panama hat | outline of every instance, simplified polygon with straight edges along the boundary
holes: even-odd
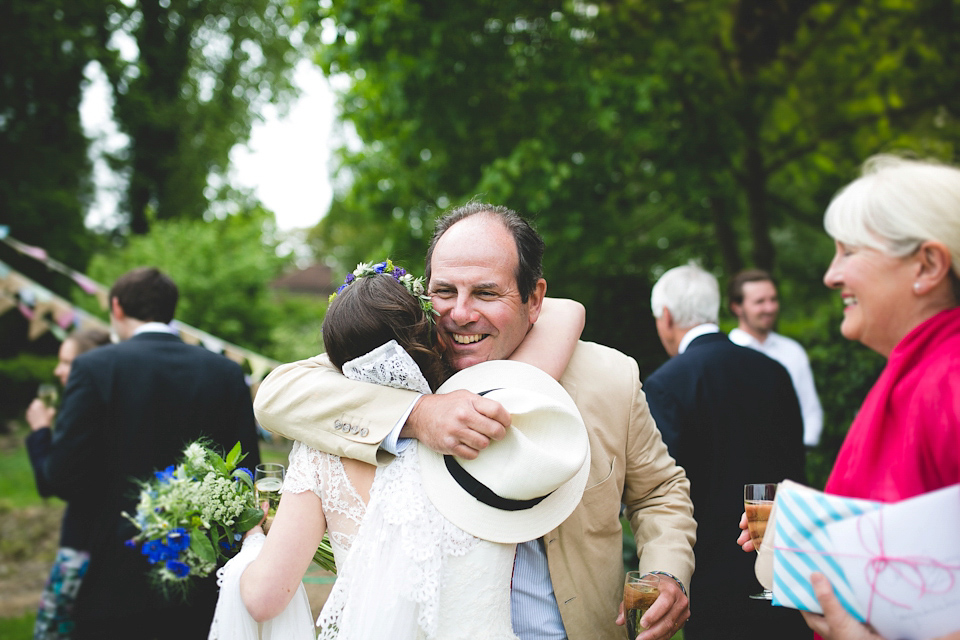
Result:
[[[436,392],[447,393],[462,389],[476,393],[501,403],[510,414],[512,423],[502,440],[494,441],[473,460],[439,454],[424,447],[419,448],[423,485],[428,498],[445,517],[465,531],[481,539],[505,543],[523,542],[541,537],[558,526],[572,513],[581,499],[590,468],[590,447],[585,425],[573,400],[556,380],[532,365],[512,361],[498,360],[478,364],[455,373]]]

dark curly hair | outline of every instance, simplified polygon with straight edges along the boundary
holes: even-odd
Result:
[[[334,298],[327,310],[322,329],[324,347],[333,364],[339,369],[347,362],[371,351],[393,339],[413,357],[433,391],[448,377],[449,371],[442,359],[434,325],[409,291],[387,273],[356,279]]]

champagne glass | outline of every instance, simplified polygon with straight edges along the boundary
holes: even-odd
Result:
[[[777,483],[744,484],[744,505],[748,526],[748,530],[756,550],[759,551],[765,532],[774,501],[777,487]],[[765,587],[761,593],[749,595],[751,599],[772,600],[772,592]]]
[[[51,383],[43,383],[38,386],[37,397],[49,408],[55,408],[58,400],[58,389],[56,385]]]
[[[264,501],[268,501],[267,521],[264,525],[265,530],[269,525],[275,515],[280,498],[280,492],[282,487],[285,469],[283,465],[278,463],[262,463],[255,466],[254,484],[257,503],[259,506]]]
[[[638,571],[631,571],[626,574],[624,589],[624,610],[626,621],[626,627],[629,640],[634,640],[644,629],[639,622],[642,617],[659,596],[660,575],[644,574]]]

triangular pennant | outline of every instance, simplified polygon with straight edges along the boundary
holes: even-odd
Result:
[[[33,341],[37,339],[50,329],[50,325],[41,315],[37,314],[31,319],[29,326],[28,335],[29,340]]]
[[[5,293],[0,292],[0,315],[4,314],[11,309],[17,306],[16,300]]]
[[[102,287],[84,275],[74,272],[71,276],[74,281],[78,284],[85,293],[90,294],[95,294],[102,291],[104,287]]]
[[[231,345],[224,348],[224,354],[227,358],[236,363],[242,366],[245,363],[246,359],[245,355],[237,348]]]
[[[260,381],[269,373],[273,366],[270,360],[254,354],[250,354],[249,359],[251,370],[251,375],[252,379],[258,382]]]

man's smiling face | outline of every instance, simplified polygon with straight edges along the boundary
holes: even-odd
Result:
[[[508,358],[519,345],[539,315],[546,284],[542,278],[526,302],[522,302],[516,280],[518,254],[513,236],[497,218],[482,213],[470,216],[451,226],[437,241],[431,260],[431,279],[428,286],[434,307],[440,314],[437,323],[439,334],[446,347],[445,357],[454,369],[460,370],[481,362]]]

